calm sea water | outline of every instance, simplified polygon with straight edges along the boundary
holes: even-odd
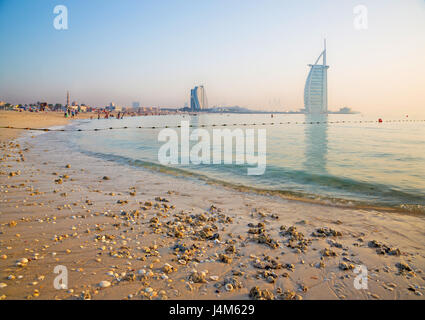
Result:
[[[295,115],[250,115],[204,114],[196,116],[158,116],[132,117],[121,120],[105,119],[80,122],[72,126],[81,129],[120,127],[127,126],[129,129],[85,132],[54,133],[56,139],[67,143],[80,152],[134,166],[139,166],[192,178],[200,178],[237,187],[244,186],[257,191],[270,190],[283,195],[341,204],[379,206],[402,208],[412,211],[425,212],[425,122],[395,123],[353,123],[313,124],[309,122],[376,120],[358,115],[339,115],[317,116]],[[228,126],[229,129],[240,128],[261,128],[267,130],[267,165],[265,173],[259,176],[247,176],[248,165],[186,165],[162,166],[158,161],[158,151],[163,142],[158,142],[159,129],[130,129],[139,126],[178,126],[183,119],[195,127],[214,124],[271,123],[286,123],[277,125],[247,126]]]

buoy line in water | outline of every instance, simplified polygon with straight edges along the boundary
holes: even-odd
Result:
[[[294,124],[298,125],[315,124],[345,124],[368,123],[402,123],[425,122],[425,120],[385,120],[379,119],[377,120],[364,120],[344,121],[346,120],[338,121],[319,121],[303,122],[299,121],[295,122],[275,122],[265,123],[267,122],[259,123],[245,123],[233,124],[229,123],[219,124],[205,124],[197,125],[189,124],[189,127],[195,128],[212,127],[223,127],[246,126],[258,126],[281,125],[287,125]],[[4,126],[0,126],[0,129],[15,129],[20,130],[39,131],[43,131],[47,132],[51,131],[60,132],[73,132],[96,131],[114,130],[135,129],[156,129],[177,128],[181,128],[181,125],[169,126],[147,126],[127,127],[129,126],[119,127],[98,128],[90,129],[59,129],[39,128]]]

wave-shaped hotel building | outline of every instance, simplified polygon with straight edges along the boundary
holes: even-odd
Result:
[[[190,106],[191,110],[196,111],[207,109],[208,109],[208,104],[206,95],[205,90],[203,86],[197,86],[193,89],[191,89],[191,93]]]
[[[326,65],[326,43],[325,41],[324,49],[314,64],[309,64],[310,70],[306,82],[304,92],[304,107],[306,113],[311,113],[315,114],[326,113],[328,112],[327,91],[327,69],[330,67]],[[322,57],[322,64],[318,64],[320,59]]]

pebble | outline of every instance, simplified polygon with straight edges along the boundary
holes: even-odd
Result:
[[[205,275],[206,277],[206,273],[202,272],[197,272],[199,271],[194,270],[190,276],[189,279],[195,283],[204,283],[206,282]]]
[[[19,259],[16,263],[16,267],[17,266],[23,267],[27,265],[28,261],[28,259],[24,258]]]
[[[339,269],[344,270],[342,271],[350,270],[354,269],[354,265],[352,264],[348,264],[344,262],[341,262],[339,265]]]
[[[112,284],[108,281],[104,280],[105,281],[102,281],[99,283],[99,287],[104,288],[110,287],[111,285]]]
[[[251,289],[249,293],[249,297],[256,300],[273,300],[274,298],[274,297],[273,293],[272,293],[266,289],[264,290],[259,289],[257,286],[252,288]]]
[[[174,271],[174,267],[167,263],[165,263],[162,269],[164,273],[168,273],[167,274],[172,272]]]

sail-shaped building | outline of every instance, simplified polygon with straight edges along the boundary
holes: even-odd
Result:
[[[330,67],[326,65],[326,42],[325,40],[324,49],[314,64],[309,64],[310,70],[306,82],[304,92],[304,102],[305,112],[311,114],[323,114],[328,112],[327,97],[327,69]],[[322,64],[318,64],[321,57],[322,59]]]
[[[208,109],[208,104],[204,86],[197,86],[193,89],[191,89],[191,95],[190,102],[191,110],[196,111],[202,110],[204,109]]]

